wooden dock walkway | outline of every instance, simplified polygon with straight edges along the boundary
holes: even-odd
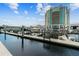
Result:
[[[12,55],[4,45],[0,42],[0,56],[12,56]]]

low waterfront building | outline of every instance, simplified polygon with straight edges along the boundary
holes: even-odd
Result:
[[[31,32],[34,33],[40,33],[40,28],[41,30],[40,26],[32,26],[31,28]]]

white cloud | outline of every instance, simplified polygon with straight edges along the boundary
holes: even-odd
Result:
[[[18,7],[19,7],[18,3],[8,3],[9,7],[14,11],[14,13],[18,14],[19,12],[18,11]]]
[[[51,5],[47,5],[46,7],[45,5],[45,12],[51,8]]]
[[[13,9],[17,10],[19,6],[17,3],[9,3],[9,7]]]
[[[27,9],[25,12],[24,10],[25,15],[29,14],[28,13]]]
[[[37,12],[41,12],[43,7],[44,6],[40,3],[38,3],[37,6]]]
[[[72,11],[78,8],[79,8],[79,3],[72,3],[71,5],[70,3],[70,8]]]
[[[38,13],[43,16],[45,15],[46,11],[50,9],[51,7],[51,5],[45,4],[37,4],[37,12],[35,13]]]
[[[44,16],[45,14],[45,12],[40,12],[39,14],[40,16]]]
[[[20,13],[16,10],[14,10],[14,13],[18,14]]]

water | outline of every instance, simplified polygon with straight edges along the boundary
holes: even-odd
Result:
[[[28,39],[24,39],[19,37],[8,35],[0,34],[0,40],[6,47],[11,53],[12,55],[17,56],[78,56],[79,54],[79,50],[72,49],[64,47],[57,46],[52,44],[43,43],[41,42],[35,41]]]

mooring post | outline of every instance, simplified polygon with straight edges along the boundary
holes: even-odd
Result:
[[[6,26],[4,24],[4,34],[6,34]]]
[[[43,31],[43,40],[45,40],[45,31]]]
[[[22,38],[24,35],[24,26],[22,26]]]
[[[51,32],[49,30],[49,41],[51,41]]]
[[[4,37],[6,41],[6,26],[4,24]]]

